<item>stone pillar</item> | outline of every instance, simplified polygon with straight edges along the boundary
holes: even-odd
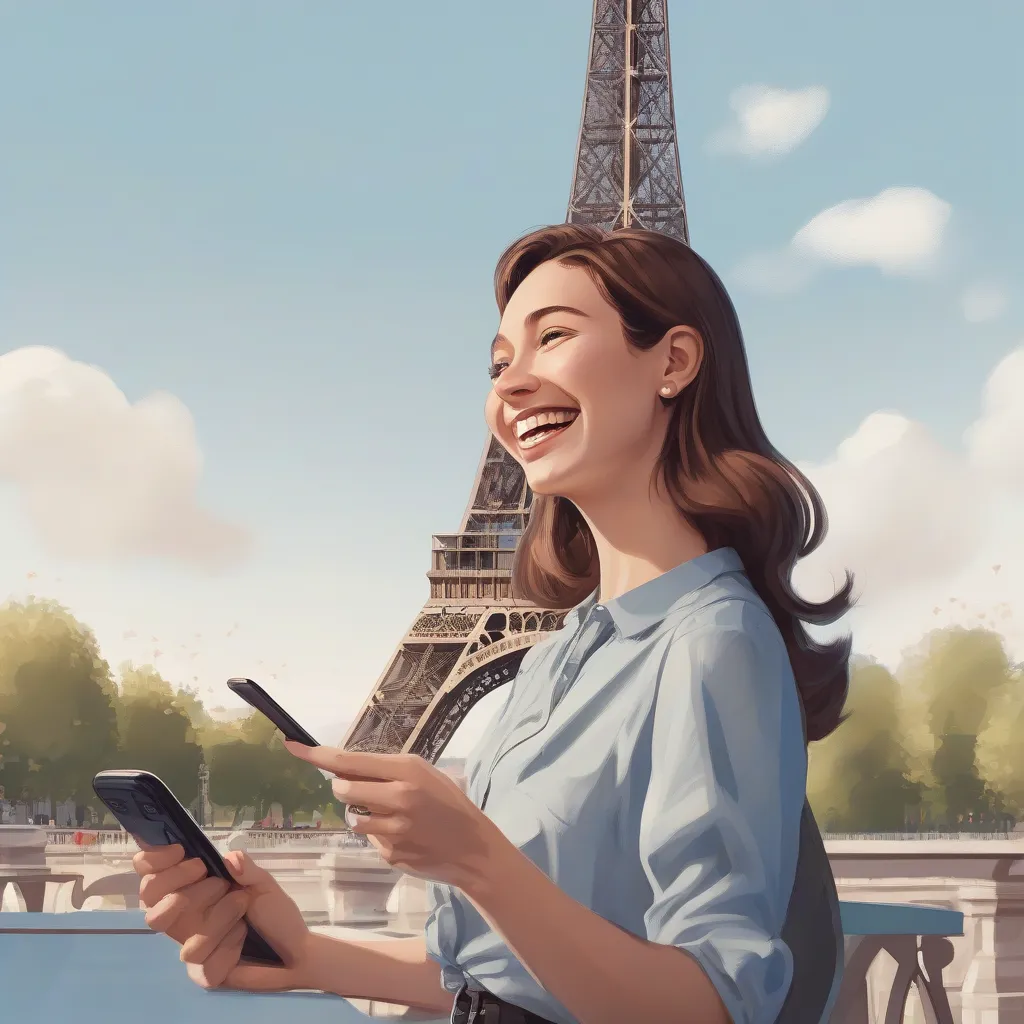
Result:
[[[965,917],[965,933],[971,934],[973,955],[965,977],[961,993],[962,1024],[1017,1024],[1024,1019],[1024,880],[976,882],[959,887],[958,900]]]
[[[376,852],[330,850],[319,859],[323,889],[326,899],[328,923],[334,925],[380,927],[388,925],[387,900],[401,873],[382,860]]]
[[[32,868],[45,869],[47,836],[45,827],[31,825],[0,825],[0,867],[19,871],[23,868]]]
[[[31,825],[2,825],[0,829],[0,876],[17,876],[17,889],[21,891],[15,898],[22,909],[41,909],[45,892],[46,878],[50,873],[46,860],[47,833],[43,827]],[[0,881],[0,907],[2,907],[7,884]]]
[[[388,899],[386,906],[394,930],[419,934],[423,932],[428,914],[426,881],[413,875],[403,874],[399,879]]]

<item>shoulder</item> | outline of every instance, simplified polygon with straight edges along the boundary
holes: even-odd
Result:
[[[665,619],[666,637],[669,643],[693,647],[709,653],[726,648],[753,648],[765,654],[786,652],[784,639],[770,611],[744,574],[736,573],[718,578],[695,595],[695,600]]]
[[[783,637],[769,610],[744,577],[738,577],[733,581],[724,581],[671,621],[666,621],[663,638],[662,677],[668,670],[676,681],[685,676],[709,696],[724,688],[736,698],[754,700],[757,704],[795,685],[788,653]]]

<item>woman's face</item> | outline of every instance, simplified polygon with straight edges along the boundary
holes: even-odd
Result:
[[[643,352],[627,342],[617,311],[604,298],[586,270],[551,261],[538,266],[515,291],[504,312],[492,349],[493,389],[486,402],[486,420],[491,431],[524,468],[529,485],[535,493],[560,495],[578,503],[635,480],[649,480],[662,446],[668,419],[659,389],[669,387],[674,395],[693,376],[699,356],[700,339],[688,328],[675,328],[652,349]]]

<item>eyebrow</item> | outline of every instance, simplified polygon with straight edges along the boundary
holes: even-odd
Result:
[[[547,315],[558,312],[566,313],[582,317],[589,318],[588,314],[574,307],[563,305],[550,305],[533,310],[524,318],[524,322],[527,327],[533,327],[540,320]],[[501,342],[508,343],[508,339],[499,333],[495,337],[491,344],[491,353],[492,357],[496,346]]]

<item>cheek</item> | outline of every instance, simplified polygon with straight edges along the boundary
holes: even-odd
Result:
[[[502,403],[493,389],[488,393],[485,403],[484,415],[487,426],[494,433],[498,433]]]

